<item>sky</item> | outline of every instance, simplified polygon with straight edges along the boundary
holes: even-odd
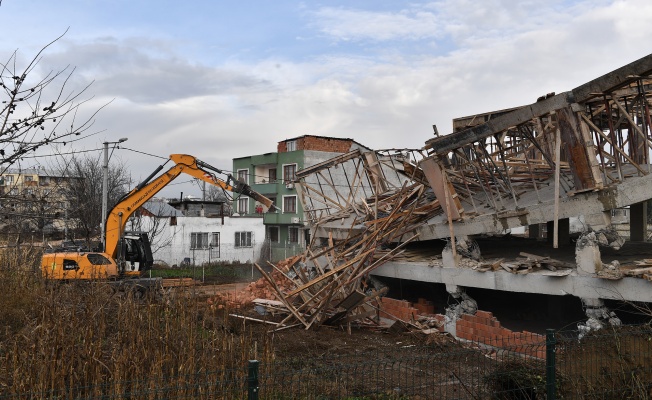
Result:
[[[34,56],[43,46],[66,31],[66,35],[46,51],[34,74],[42,74],[69,66],[76,67],[68,88],[81,88],[92,82],[82,114],[88,115],[103,106],[88,136],[69,145],[64,151],[84,151],[99,158],[102,142],[129,139],[113,152],[112,161],[126,163],[135,182],[148,176],[170,153],[187,153],[226,171],[232,168],[232,158],[274,152],[279,141],[308,134],[349,138],[374,149],[421,148],[433,134],[433,124],[441,134],[450,134],[453,118],[533,103],[542,94],[566,91],[617,68],[652,53],[652,3],[648,0],[533,1],[479,0],[404,1],[400,0],[339,1],[101,0],[2,0],[0,6],[0,60],[5,60],[17,49],[19,65]],[[163,196],[201,195],[199,186],[183,176],[159,194]],[[22,166],[47,165],[51,156],[24,160]]]

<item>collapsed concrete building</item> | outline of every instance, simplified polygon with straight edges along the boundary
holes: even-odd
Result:
[[[542,96],[534,104],[455,119],[453,133],[428,139],[422,149],[396,149],[367,152],[356,150],[297,172],[298,192],[310,226],[314,260],[330,252],[349,253],[361,262],[355,274],[444,284],[448,293],[459,301],[447,308],[447,330],[455,330],[455,320],[462,312],[474,314],[477,304],[465,291],[469,288],[559,296],[572,296],[581,299],[588,320],[583,326],[586,330],[621,322],[605,305],[604,300],[652,303],[652,247],[647,246],[647,200],[652,198],[651,132],[650,102],[652,55],[647,56],[566,92]],[[630,212],[630,233],[627,241],[613,228],[612,217],[616,210],[628,207]],[[520,228],[536,239],[547,230],[547,240],[495,240]],[[579,221],[580,233],[571,237],[571,220]],[[420,244],[413,250],[406,244]]]

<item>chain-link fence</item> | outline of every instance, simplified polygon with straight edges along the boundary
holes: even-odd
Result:
[[[652,387],[652,329],[645,325],[603,329],[580,338],[578,332],[557,332],[550,330],[544,339],[539,335],[513,337],[460,343],[454,349],[435,346],[406,346],[394,357],[379,353],[364,352],[344,357],[329,357],[294,359],[270,363],[260,363],[254,360],[238,368],[190,375],[173,376],[168,379],[147,379],[91,386],[62,388],[56,391],[29,391],[19,393],[18,388],[5,388],[3,398],[34,399],[38,398],[135,399],[427,399],[649,399]]]

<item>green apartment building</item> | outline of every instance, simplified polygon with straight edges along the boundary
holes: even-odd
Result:
[[[337,138],[309,135],[279,141],[276,152],[237,158],[233,158],[233,171],[236,178],[248,184],[256,191],[273,200],[278,210],[274,212],[263,213],[262,205],[245,196],[234,195],[233,209],[240,216],[260,217],[265,227],[266,239],[269,243],[269,257],[274,261],[289,257],[303,251],[309,238],[304,216],[304,211],[295,187],[296,171],[314,165],[355,149],[369,150],[352,139]]]

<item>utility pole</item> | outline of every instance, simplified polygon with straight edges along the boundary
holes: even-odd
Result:
[[[102,250],[105,250],[106,246],[106,238],[105,225],[107,216],[108,200],[108,170],[109,154],[108,152],[109,144],[117,145],[128,140],[128,138],[122,138],[115,142],[104,142],[104,158],[103,167],[102,204],[101,225],[100,223],[101,231],[101,236]]]
[[[101,225],[100,223],[101,232],[101,236],[102,250],[104,251],[106,247],[106,238],[105,227],[107,211],[108,203],[108,163],[109,159],[108,152],[108,148],[109,142],[104,142],[104,158],[103,167],[102,204]]]

